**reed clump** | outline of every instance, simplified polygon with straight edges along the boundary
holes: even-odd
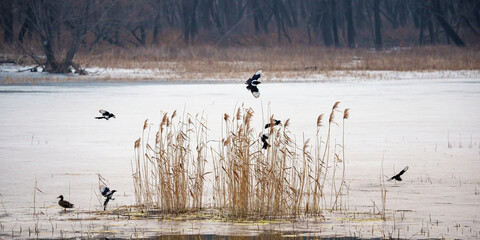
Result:
[[[153,146],[148,143],[151,126],[146,119],[143,128],[142,137],[137,140],[134,145],[135,154],[132,166],[136,200],[138,204],[146,208],[158,208],[163,211],[170,213],[180,213],[188,210],[200,208],[202,205],[203,189],[204,185],[206,154],[206,120],[198,115],[194,117],[190,115],[184,116],[180,119],[175,111],[170,115],[165,112],[156,134]],[[195,151],[192,147],[195,142]]]
[[[298,142],[289,127],[292,122],[288,119],[278,126],[274,124],[273,114],[267,121],[271,123],[269,127],[258,132],[252,123],[255,113],[251,108],[239,107],[232,115],[224,114],[222,122],[220,141],[211,141],[207,139],[207,124],[204,118],[192,117],[188,114],[180,119],[165,113],[155,137],[155,143],[152,147],[148,142],[150,131],[149,125],[145,122],[143,136],[135,142],[135,156],[132,165],[137,204],[145,208],[157,208],[168,213],[178,213],[195,210],[209,206],[219,210],[224,216],[232,218],[249,218],[264,219],[295,218],[301,215],[318,216],[324,211],[345,209],[346,205],[342,197],[348,190],[345,180],[345,141],[343,132],[349,113],[348,108],[344,112],[342,128],[335,121],[335,115],[340,110],[338,101],[331,110],[326,136],[322,140],[323,125],[323,113],[317,120],[317,128],[316,139],[313,143],[304,137]],[[341,143],[335,143],[334,136],[341,136]],[[261,139],[262,135],[269,136],[264,144]],[[212,200],[206,204],[201,200],[207,198]],[[206,193],[205,188],[212,189],[212,193]],[[210,187],[205,183],[212,183]]]

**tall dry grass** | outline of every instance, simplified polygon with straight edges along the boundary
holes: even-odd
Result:
[[[215,143],[207,139],[207,123],[203,118],[193,117],[188,114],[180,118],[165,113],[155,137],[155,143],[152,147],[149,142],[150,128],[146,120],[143,130],[143,136],[135,142],[135,157],[132,165],[136,199],[138,204],[146,208],[158,208],[166,212],[178,213],[206,207],[202,200],[208,197],[213,200],[209,205],[219,210],[226,216],[236,218],[281,218],[290,217],[295,218],[301,215],[320,215],[322,211],[344,209],[346,203],[342,197],[348,190],[345,181],[345,141],[343,132],[348,114],[348,108],[344,112],[342,128],[335,121],[339,109],[339,101],[332,108],[327,129],[322,129],[324,120],[320,116],[317,121],[317,134],[314,143],[304,137],[299,143],[288,127],[292,124],[288,118],[280,127],[272,124],[270,128],[258,130],[251,124],[255,114],[251,108],[239,107],[232,116],[224,114],[222,122],[221,139]],[[263,144],[260,140],[261,134],[269,134],[268,143],[270,147],[263,149]],[[207,196],[204,190],[207,178],[212,184],[213,193]],[[333,132],[342,135],[342,143],[336,143]],[[321,134],[328,131],[323,141]],[[273,123],[273,114],[267,121]]]
[[[137,204],[141,205],[146,208],[158,208],[163,211],[177,213],[202,207],[202,201],[205,175],[206,147],[206,121],[200,116],[183,115],[180,119],[175,110],[171,115],[164,113],[159,129],[155,135],[153,146],[149,142],[151,126],[146,119],[143,128],[142,137],[137,140],[134,145],[135,152],[135,156],[132,162],[133,177]],[[195,143],[195,150],[192,149]]]
[[[306,45],[297,45],[273,47],[217,47],[209,45],[200,46],[173,46],[123,49],[111,49],[96,53],[78,53],[75,59],[83,66],[94,67],[160,69],[169,69],[180,74],[193,73],[202,75],[213,76],[217,73],[223,75],[231,76],[236,73],[249,72],[261,66],[266,72],[320,72],[342,70],[383,70],[406,71],[455,70],[480,70],[480,50],[475,47],[463,48],[444,46],[400,48],[382,51],[374,51],[367,49],[346,49],[328,48]]]

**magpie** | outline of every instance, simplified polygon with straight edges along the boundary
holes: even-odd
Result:
[[[244,83],[248,85],[247,86],[246,88],[251,91],[253,96],[257,99],[260,95],[259,89],[258,89],[257,85],[261,83],[261,82],[257,80],[261,77],[262,71],[260,68],[251,78],[250,78]]]
[[[265,129],[270,128],[271,124],[273,123],[274,126],[281,124],[281,120],[279,120],[273,119],[272,122],[265,125]]]
[[[60,197],[56,197],[61,199],[58,202],[58,203],[63,209],[64,207],[64,211],[66,211],[66,208],[73,208],[74,206],[75,205],[65,200],[64,199],[63,195],[58,196]]]
[[[111,190],[107,187],[106,186],[102,186],[100,189],[102,196],[106,197],[106,198],[103,205],[104,207],[104,212],[106,209],[106,207],[109,201],[111,200],[115,200],[116,199],[112,198],[114,193],[117,191],[115,190]]]
[[[389,181],[393,180],[402,181],[401,175],[403,175],[409,168],[407,165],[405,168],[396,175],[392,177],[389,179],[387,180]]]
[[[99,113],[103,114],[102,115],[101,117],[95,117],[95,119],[104,119],[109,120],[109,118],[115,118],[117,117],[113,114],[105,110],[101,109],[100,108]]]
[[[267,141],[269,137],[267,133],[264,133],[261,138],[261,140],[263,143],[263,147],[261,148],[266,149],[270,146]]]

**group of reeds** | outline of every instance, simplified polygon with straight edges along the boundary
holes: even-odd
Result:
[[[299,143],[289,128],[291,121],[287,119],[277,126],[273,124],[267,128],[256,128],[251,124],[255,112],[250,108],[238,107],[232,116],[224,113],[220,138],[217,142],[207,139],[207,123],[204,117],[200,115],[193,116],[185,113],[178,117],[175,110],[172,114],[165,113],[151,144],[151,126],[146,120],[143,129],[143,135],[134,143],[135,155],[132,165],[136,201],[139,206],[147,210],[158,210],[168,213],[180,213],[207,208],[213,208],[223,213],[226,217],[271,219],[290,217],[295,218],[301,215],[319,216],[324,210],[336,210],[345,208],[348,188],[345,179],[345,121],[349,116],[349,108],[343,110],[343,117],[339,120],[337,115],[341,113],[338,101],[332,108],[328,120],[323,120],[323,113],[317,118],[315,138],[314,142],[304,137]],[[261,138],[262,134],[268,134],[268,148],[264,150]],[[273,114],[266,122],[273,122]],[[341,138],[338,142],[334,136]],[[326,132],[325,137],[320,134]],[[206,204],[205,199],[210,199]]]

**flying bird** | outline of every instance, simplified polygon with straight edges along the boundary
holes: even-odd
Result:
[[[105,110],[101,109],[100,108],[99,113],[103,115],[100,117],[95,117],[95,119],[104,119],[109,120],[109,118],[115,118],[117,117],[113,114]]]
[[[64,207],[64,211],[66,211],[66,208],[73,208],[74,206],[75,205],[65,200],[64,199],[63,195],[58,196],[60,197],[56,197],[61,199],[58,202],[58,203],[63,209]]]
[[[274,126],[281,124],[281,120],[279,120],[273,119],[272,122],[265,125],[265,129],[270,128],[271,124],[273,123]]]
[[[269,137],[268,134],[264,133],[261,138],[261,140],[263,143],[263,147],[261,148],[266,149],[270,146],[267,141]]]
[[[116,199],[112,198],[114,193],[117,191],[115,190],[111,190],[107,187],[106,186],[102,186],[100,189],[102,195],[106,198],[103,205],[104,207],[104,212],[106,209],[106,207],[109,201],[111,200],[115,200]]]
[[[257,80],[261,77],[262,71],[260,68],[251,78],[250,78],[244,83],[248,85],[247,86],[246,88],[251,91],[253,96],[257,99],[260,95],[259,89],[258,89],[257,85],[261,83],[261,82]]]
[[[405,168],[396,175],[388,179],[388,181],[394,180],[401,181],[402,181],[401,175],[403,175],[409,168],[407,165]]]

